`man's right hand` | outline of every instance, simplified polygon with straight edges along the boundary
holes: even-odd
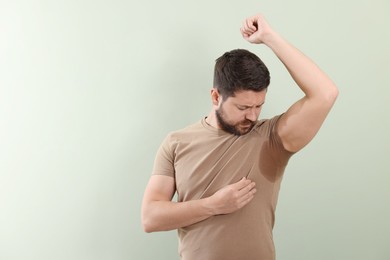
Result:
[[[151,232],[176,229],[182,227],[188,226],[206,219],[215,215],[226,214],[234,212],[248,204],[253,198],[256,189],[254,189],[255,183],[244,178],[237,182],[221,189],[211,196],[203,199],[184,201],[186,202],[171,202],[172,198],[175,192],[175,178],[161,175],[153,175],[150,179],[145,191],[142,207],[142,221],[145,232]]]
[[[210,205],[214,211],[212,215],[228,214],[236,211],[240,209],[249,203],[253,198],[256,191],[255,187],[255,183],[253,181],[249,180],[244,177],[239,181],[233,184],[224,187],[208,198]]]

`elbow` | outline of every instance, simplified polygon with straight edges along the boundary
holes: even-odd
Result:
[[[339,91],[337,87],[333,84],[332,85],[322,91],[322,93],[318,97],[320,101],[320,104],[322,104],[326,107],[332,107],[336,100],[339,94]]]
[[[332,103],[334,103],[336,100],[339,94],[339,91],[336,85],[333,84],[329,91],[328,96],[328,100]]]
[[[143,229],[145,233],[150,233],[158,231],[155,227],[148,222],[144,221],[142,221],[142,223]]]
[[[157,224],[157,222],[156,220],[150,212],[144,211],[143,210],[141,217],[142,227],[144,231],[144,232],[149,233],[155,232],[160,230]]]
[[[143,225],[143,229],[145,233],[151,233],[155,231],[150,226],[145,224],[144,222]]]
[[[145,215],[147,214],[143,213],[142,214],[141,219],[142,225],[142,229],[143,227],[144,232],[148,233],[152,233],[152,232],[156,231],[155,228],[152,223],[154,222],[149,219],[151,218]]]

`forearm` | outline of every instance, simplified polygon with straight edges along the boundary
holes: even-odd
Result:
[[[214,215],[224,214],[228,214],[240,209],[252,200],[256,191],[255,187],[255,183],[250,180],[243,178],[238,182],[225,186],[209,197],[201,199],[182,202],[171,202],[174,190],[173,185],[173,179],[165,176],[153,176],[150,180],[145,193],[142,208],[142,223],[145,231],[150,232],[170,230],[188,226],[197,223]]]
[[[145,232],[163,231],[176,229],[182,227],[188,226],[206,219],[213,215],[214,215],[213,210],[209,203],[209,198],[204,198],[206,199],[195,200],[184,202],[160,201],[150,201],[144,205],[142,213],[142,220]]]
[[[305,96],[293,104],[285,113],[278,123],[277,130],[285,149],[291,152],[297,152],[310,142],[317,133],[334,103],[338,95],[338,89],[329,77],[313,62],[301,52],[285,40],[270,27],[262,15],[258,14],[246,19],[241,29],[241,33],[245,39],[252,43],[259,44],[263,43],[269,47],[283,63],[291,75],[293,79],[304,93]]]
[[[294,80],[308,98],[314,98],[318,97],[323,98],[328,98],[332,99],[337,93],[337,89],[330,78],[312,61],[301,52],[285,40],[278,34],[273,31],[264,36],[264,43],[273,50],[273,51],[285,66]]]

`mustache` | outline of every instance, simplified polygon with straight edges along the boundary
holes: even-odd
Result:
[[[249,125],[253,125],[257,122],[256,121],[248,120],[250,119],[246,119],[242,121],[241,120],[240,124]]]

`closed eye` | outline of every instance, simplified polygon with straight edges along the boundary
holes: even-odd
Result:
[[[237,106],[238,109],[242,111],[252,108],[251,106]],[[257,109],[260,109],[261,108],[263,104],[259,105],[254,107]]]

